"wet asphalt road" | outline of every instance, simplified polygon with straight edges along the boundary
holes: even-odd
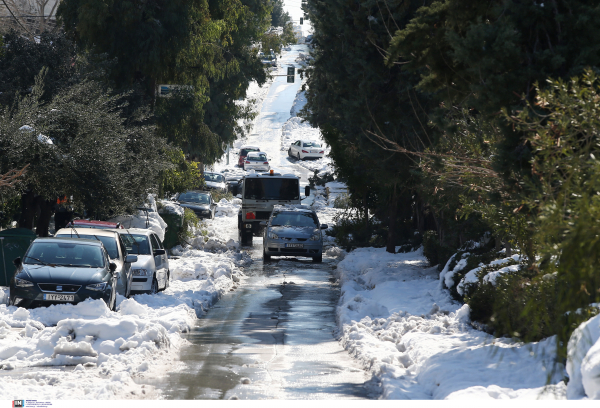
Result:
[[[281,258],[262,264],[262,239],[255,237],[253,247],[244,249],[251,252],[254,262],[245,272],[249,276],[237,291],[228,293],[205,316],[198,320],[197,326],[187,337],[192,344],[182,350],[181,359],[187,366],[183,371],[171,373],[156,385],[167,399],[362,399],[375,398],[371,379],[340,345],[336,339],[335,308],[339,295],[339,288],[332,283],[332,263],[315,264],[309,259]]]

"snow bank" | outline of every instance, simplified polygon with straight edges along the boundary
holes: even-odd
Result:
[[[592,399],[600,399],[600,314],[583,323],[575,330],[570,339],[568,345],[568,356],[566,369],[569,376],[569,381],[567,389],[567,397],[570,399],[578,399],[586,397]]]
[[[157,211],[157,204],[154,195],[149,194],[147,198],[147,202],[144,208],[148,208],[148,211],[139,210],[137,214],[120,216],[110,219],[111,222],[119,222],[126,228],[134,228],[149,229],[155,232],[159,237],[161,241],[164,241],[165,232],[167,227],[166,223],[162,218]]]
[[[429,268],[421,250],[404,254],[389,254],[384,249],[362,248],[347,254],[336,270],[342,293],[337,311],[341,340],[346,349],[377,377],[382,386],[384,399],[491,399],[514,398],[528,399],[565,398],[566,388],[561,381],[563,370],[561,366],[553,368],[555,338],[526,345],[502,338],[495,338],[470,326],[469,307],[455,302],[439,283],[440,277],[436,268]],[[554,386],[546,387],[548,377]]]

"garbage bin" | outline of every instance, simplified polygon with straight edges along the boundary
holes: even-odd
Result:
[[[170,249],[176,245],[180,244],[179,235],[181,231],[183,224],[183,217],[174,213],[166,212],[164,213],[159,213],[162,219],[167,223],[167,227],[163,244],[165,248]]]
[[[31,230],[23,228],[16,228],[0,231],[0,286],[9,286],[10,280],[14,274],[15,268],[13,264],[13,260],[18,257],[22,258],[33,240],[36,238],[36,234]]]

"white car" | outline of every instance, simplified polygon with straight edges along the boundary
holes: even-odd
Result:
[[[116,271],[118,275],[117,284],[117,292],[125,297],[129,297],[132,289],[132,271],[131,265],[139,260],[137,257],[126,250],[124,243],[115,229],[76,228],[72,227],[70,228],[62,228],[56,232],[55,237],[66,238],[89,239],[98,240],[102,242],[111,262],[117,265]]]
[[[291,145],[288,151],[289,156],[297,158],[298,160],[302,160],[308,158],[322,158],[324,155],[324,149],[320,143],[314,141],[304,140],[298,140]]]
[[[120,234],[128,253],[137,255],[138,260],[131,265],[133,277],[131,291],[132,294],[138,294],[143,293],[154,294],[169,287],[170,273],[168,259],[166,251],[156,233],[148,229],[142,229],[133,228],[129,229],[114,230]]]
[[[268,159],[266,153],[262,152],[249,152],[244,160],[243,165],[244,170],[250,170],[269,171],[270,168]]]
[[[227,192],[227,186],[224,175],[220,173],[208,172],[204,172],[205,188],[207,190],[214,190],[223,193]]]

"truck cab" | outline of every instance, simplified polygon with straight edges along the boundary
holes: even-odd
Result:
[[[268,220],[275,205],[296,204],[301,204],[300,183],[300,178],[292,174],[279,174],[272,170],[268,173],[256,173],[245,175],[241,193],[242,199],[242,205],[238,217],[238,227],[240,235],[240,241],[242,245],[252,245],[252,236],[260,236],[263,228],[260,223]],[[310,189],[307,185],[305,191],[305,196],[310,195]]]

